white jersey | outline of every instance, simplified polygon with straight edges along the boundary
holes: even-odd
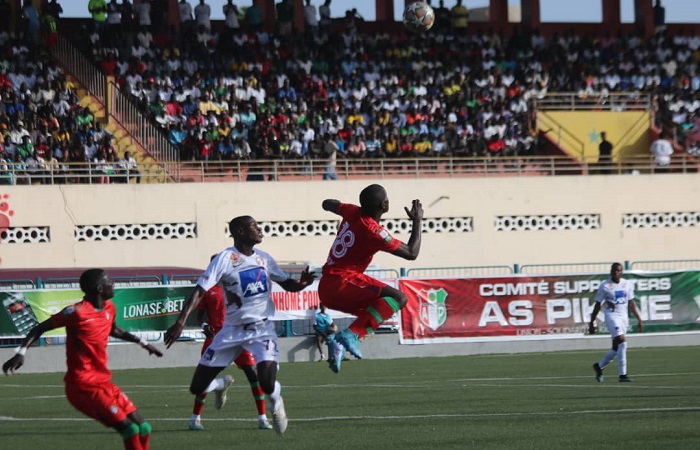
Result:
[[[595,301],[602,304],[601,306],[604,311],[606,319],[628,319],[628,303],[634,299],[634,293],[633,284],[628,280],[621,278],[618,284],[609,279],[604,281],[598,288]]]
[[[250,257],[242,254],[234,247],[230,247],[221,252],[212,260],[207,268],[197,281],[197,285],[207,291],[217,284],[221,282],[226,300],[227,308],[225,324],[237,326],[249,324],[268,319],[274,315],[275,307],[271,297],[272,282],[282,282],[289,278],[288,274],[280,268],[276,261],[266,252],[256,249]]]

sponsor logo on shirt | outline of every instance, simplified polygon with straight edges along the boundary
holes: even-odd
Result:
[[[210,361],[213,359],[214,353],[215,353],[213,349],[209,348],[205,351],[205,352],[203,356],[204,359],[208,361]]]
[[[267,273],[263,267],[257,267],[241,271],[239,275],[244,298],[247,298],[268,292]]]

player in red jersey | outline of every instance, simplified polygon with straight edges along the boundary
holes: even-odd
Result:
[[[64,378],[66,396],[69,402],[79,411],[108,427],[114,428],[123,437],[125,450],[148,450],[149,446],[151,427],[140,415],[136,407],[120,388],[111,382],[111,373],[107,366],[107,345],[110,336],[127,341],[139,344],[151,354],[162,357],[161,351],[145,341],[118,327],[115,323],[115,307],[111,300],[114,294],[113,283],[103,269],[89,269],[80,276],[80,286],[85,295],[82,301],[66,308],[33,328],[20,345],[15,355],[3,364],[4,374],[13,373],[24,364],[24,356],[28,347],[44,333],[55,328],[66,327],[66,336],[67,372]]]
[[[406,305],[406,296],[400,291],[364,274],[374,255],[379,251],[384,251],[408,260],[415,260],[419,254],[421,243],[421,223],[424,216],[420,200],[413,200],[411,209],[404,208],[413,225],[408,243],[395,239],[379,223],[383,214],[389,211],[389,200],[385,190],[381,185],[374,184],[363,189],[360,195],[360,206],[342,203],[337,200],[327,199],[322,202],[323,209],[342,216],[342,220],[322,272],[318,290],[321,302],[329,308],[355,315],[357,319],[346,329],[337,333],[335,341],[329,341],[329,366],[336,374],[340,369],[341,359],[332,356],[336,353],[332,347],[338,342],[357,358],[361,358],[358,340],[372,331]]]
[[[203,298],[197,306],[197,319],[206,337],[202,347],[202,356],[224,323],[226,308],[223,291],[220,285],[216,285],[204,294]],[[265,394],[260,385],[255,367],[257,363],[249,351],[244,351],[233,361],[244,372],[251,386],[252,393],[255,401],[258,413],[258,428],[264,430],[269,430],[273,427],[268,421],[266,414]],[[189,430],[204,430],[201,421],[201,416],[208,393],[203,393],[195,396],[192,416],[189,422]],[[226,389],[216,392],[217,396],[215,406],[219,410],[226,401]],[[233,381],[233,377],[227,376],[225,380],[229,386]]]

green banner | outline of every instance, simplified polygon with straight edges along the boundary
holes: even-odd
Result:
[[[175,321],[174,316],[180,312],[186,298],[192,292],[193,286],[157,286],[153,287],[123,288],[115,289],[114,302],[117,312],[116,325],[129,331],[164,331]],[[78,290],[33,290],[29,291],[0,291],[0,299],[3,307],[0,313],[0,336],[12,336],[25,335],[37,324],[45,320],[65,307],[82,300],[82,292]],[[65,335],[65,329],[57,329],[45,334],[48,336],[58,336]],[[194,314],[190,319],[194,321]]]

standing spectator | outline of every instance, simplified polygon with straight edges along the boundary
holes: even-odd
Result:
[[[45,13],[41,19],[42,39],[42,44],[50,51],[55,47],[58,37],[57,25],[57,21],[55,17],[51,14]]]
[[[111,0],[107,5],[107,33],[106,45],[114,46],[121,37],[122,15],[122,5],[118,4],[116,0]]]
[[[320,30],[323,35],[328,36],[332,31],[332,19],[331,15],[330,6],[332,0],[325,0],[323,4],[319,8],[319,14],[320,18],[319,23]]]
[[[325,157],[328,159],[325,169],[323,179],[326,180],[337,180],[336,165],[337,167],[337,157],[339,149],[338,145],[332,138],[330,134],[325,135],[325,144],[323,149]]]
[[[459,34],[464,34],[467,30],[469,14],[467,7],[462,4],[464,0],[457,0],[456,5],[452,7],[450,11],[451,17],[451,23],[453,31]]]
[[[249,31],[256,33],[262,30],[263,17],[261,8],[257,4],[257,2],[253,2],[251,6],[246,9],[245,14],[245,21],[247,25]]]
[[[151,5],[150,0],[142,0],[136,7],[136,13],[137,15],[139,28],[142,30],[146,30],[150,31],[151,25]]]
[[[186,0],[181,0],[178,4],[178,9],[180,28],[182,34],[186,43],[194,34],[195,28],[193,16],[193,12],[191,4]]]
[[[329,339],[329,335],[333,334],[337,331],[337,327],[334,323],[330,314],[326,312],[326,308],[324,304],[320,302],[318,311],[315,315],[315,322],[313,326],[315,333],[317,348],[319,352],[319,362],[326,359],[324,354],[322,345]]]
[[[653,17],[654,29],[657,34],[666,30],[665,17],[665,8],[661,4],[661,0],[656,0],[655,4],[653,7]]]
[[[293,0],[281,0],[276,6],[278,32],[280,36],[288,36],[292,34],[293,27],[294,9]]]
[[[200,2],[194,9],[194,14],[197,28],[204,27],[209,33],[211,30],[211,23],[210,19],[211,13],[211,9],[209,5],[204,0],[200,0]]]
[[[121,21],[122,31],[124,34],[124,44],[126,48],[130,48],[133,44],[135,34],[137,29],[136,25],[137,23],[133,4],[128,0],[123,0],[121,5]]]
[[[671,162],[671,156],[674,151],[673,146],[667,138],[667,133],[663,130],[659,135],[658,139],[651,144],[650,150],[655,162],[657,172],[666,172]]]
[[[603,370],[614,358],[618,358],[618,366],[619,382],[632,382],[627,373],[627,349],[626,334],[629,322],[629,315],[628,310],[632,311],[639,323],[639,332],[643,332],[643,321],[635,302],[634,285],[628,280],[622,278],[623,269],[621,263],[615,263],[611,265],[610,278],[599,285],[596,296],[594,308],[592,312],[589,327],[589,334],[596,334],[595,319],[604,305],[605,323],[612,338],[612,349],[607,352],[601,360],[593,365],[597,382],[603,382]]]
[[[305,31],[307,35],[311,37],[315,37],[318,35],[319,23],[318,18],[316,14],[316,7],[311,4],[311,0],[306,0],[306,4],[304,8],[304,13]]]
[[[45,13],[52,16],[55,20],[58,25],[59,19],[60,21],[60,16],[63,12],[63,8],[58,2],[57,0],[50,0],[46,5],[44,9]]]
[[[600,133],[601,139],[599,146],[599,157],[598,159],[599,173],[603,174],[607,174],[611,173],[612,156],[613,146],[607,139],[607,134],[604,130]]]
[[[443,32],[449,30],[451,22],[451,13],[449,9],[444,6],[444,0],[439,0],[439,5],[434,8],[435,18],[434,28],[436,32],[437,31]]]
[[[33,46],[38,45],[39,41],[40,20],[38,11],[33,5],[32,0],[25,0],[21,12],[22,17],[25,22],[25,27],[26,39]]]
[[[120,171],[124,178],[125,182],[129,183],[129,178],[136,177],[136,183],[140,185],[141,179],[141,171],[138,170],[138,165],[134,158],[132,157],[130,152],[126,151],[122,159],[120,159],[119,164]]]
[[[111,381],[112,375],[108,367],[107,343],[110,337],[138,344],[152,355],[162,357],[162,352],[144,340],[116,326],[116,309],[111,299],[114,295],[113,282],[103,269],[90,269],[81,274],[79,284],[86,297],[80,302],[69,306],[33,328],[24,339],[13,357],[2,365],[5,375],[13,373],[23,366],[27,349],[46,332],[57,328],[66,327],[66,350],[67,372],[64,379],[66,398],[78,411],[108,427],[114,428],[122,437],[125,449],[149,449],[151,426],[140,415],[135,404]]]
[[[88,4],[88,9],[91,15],[93,22],[93,31],[100,35],[101,35],[107,18],[107,5],[105,0],[90,0]]]

